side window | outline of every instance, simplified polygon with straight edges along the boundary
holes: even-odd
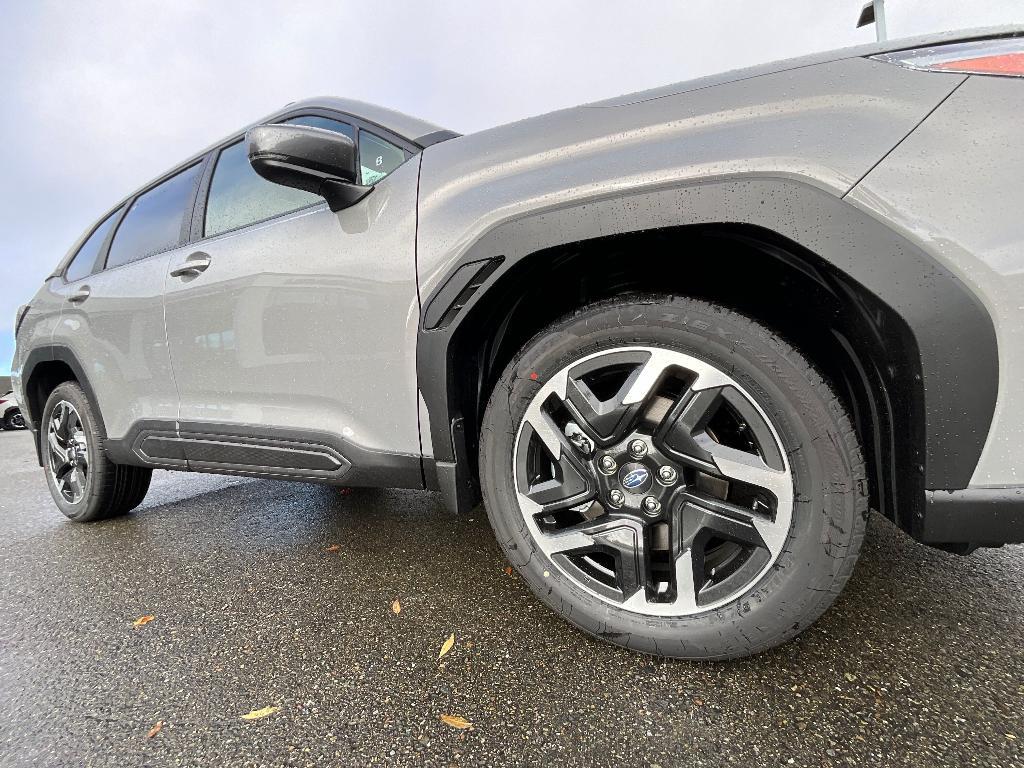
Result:
[[[255,173],[248,161],[245,142],[241,140],[220,152],[211,182],[207,201],[204,230],[204,236],[212,236],[297,210],[307,206],[323,202],[322,198],[314,194],[269,182]],[[348,124],[317,116],[303,116],[287,121],[288,123],[332,130],[354,138],[354,129]]]
[[[290,119],[285,121],[286,124],[300,125],[328,130],[343,134],[356,141],[355,129],[349,124],[336,120],[316,115],[306,115]]]
[[[362,184],[369,186],[375,184],[392,172],[404,162],[407,156],[404,150],[365,130],[360,130],[359,156],[361,169]]]
[[[183,224],[191,212],[191,200],[202,164],[197,163],[135,198],[117,230],[109,251],[106,266],[110,268],[129,263],[177,246],[181,244]]]
[[[74,282],[90,275],[95,264],[100,251],[114,223],[117,219],[122,209],[119,208],[100,223],[79,249],[65,271],[65,279],[69,282]]]

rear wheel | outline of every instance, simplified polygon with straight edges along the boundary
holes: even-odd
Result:
[[[103,436],[93,408],[81,388],[74,382],[64,382],[53,390],[44,408],[41,426],[44,466],[48,485],[55,502],[62,512],[73,521],[86,522],[104,519],[124,514],[139,505],[147,493],[152,473],[152,469],[116,464],[110,461],[102,449]]]
[[[863,462],[853,430],[838,399],[802,356],[758,324],[723,308],[685,299],[620,299],[591,307],[539,334],[507,368],[488,405],[481,442],[481,477],[488,513],[503,548],[539,597],[578,626],[599,637],[646,652],[686,658],[728,658],[758,652],[791,638],[818,617],[834,599],[851,572],[864,533],[867,508]]]

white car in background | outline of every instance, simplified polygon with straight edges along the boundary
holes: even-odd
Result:
[[[10,430],[26,429],[26,425],[18,403],[13,393],[10,391],[0,397],[0,428]]]

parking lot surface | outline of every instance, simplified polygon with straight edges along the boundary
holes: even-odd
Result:
[[[507,568],[481,509],[461,518],[444,511],[437,494],[336,488],[157,471],[145,505],[127,518],[90,525],[70,524],[52,505],[27,432],[0,434],[0,766],[254,766],[309,765],[524,766],[528,765],[645,766],[1019,766],[1024,742],[1024,547],[1006,547],[961,558],[918,546],[875,515],[857,570],[835,607],[796,641],[759,657],[730,663],[702,664],[657,660],[592,640],[549,612]],[[459,730],[441,721],[441,715],[459,716],[473,725]],[[454,633],[454,646],[439,662],[440,646]]]

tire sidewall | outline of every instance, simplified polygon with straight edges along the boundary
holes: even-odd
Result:
[[[84,393],[76,383],[66,382],[57,386],[47,399],[40,424],[40,439],[43,449],[44,469],[47,483],[55,503],[64,515],[73,520],[84,520],[94,517],[97,500],[101,498],[103,477],[102,466],[107,460],[102,451],[102,437],[90,404]],[[68,401],[77,411],[87,438],[88,471],[85,492],[82,499],[77,503],[73,504],[64,499],[53,478],[50,454],[47,443],[49,425],[52,413],[56,406],[60,401]]]
[[[819,591],[834,589],[838,573],[836,553],[857,539],[857,510],[850,490],[852,461],[839,447],[843,444],[835,415],[805,375],[806,363],[789,359],[769,332],[740,316],[696,301],[664,300],[619,302],[611,306],[597,306],[563,322],[538,337],[506,369],[491,401],[507,400],[508,407],[488,407],[481,444],[481,478],[488,514],[503,548],[541,600],[585,630],[622,644],[668,655],[705,658],[743,655],[786,640],[818,617]],[[732,376],[767,414],[784,446],[794,480],[794,505],[790,530],[777,561],[744,593],[718,608],[687,616],[664,618],[631,613],[600,599],[563,573],[533,542],[519,509],[511,462],[522,417],[537,389],[554,374],[587,354],[628,345],[664,347],[699,358]],[[761,627],[761,637],[744,639],[742,628]]]

